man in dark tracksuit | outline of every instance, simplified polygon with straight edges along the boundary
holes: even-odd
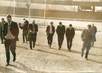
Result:
[[[56,30],[58,38],[58,41],[59,49],[60,51],[64,38],[65,30],[65,26],[61,24],[63,23],[61,22],[59,22],[59,25],[58,25]]]
[[[55,27],[53,26],[53,22],[51,22],[50,25],[47,26],[46,31],[48,43],[49,47],[51,48],[52,43],[53,39],[53,36],[55,32]]]
[[[35,22],[34,19],[32,25],[33,23],[33,30],[35,33],[35,38],[34,39],[36,44],[37,34],[38,30],[38,26]],[[34,47],[35,47],[35,46],[34,45]]]
[[[3,17],[1,20],[0,26],[0,30],[1,42],[3,45],[4,41],[4,33],[3,35],[4,26],[6,23]]]
[[[8,21],[4,26],[3,35],[4,33],[5,45],[6,57],[7,61],[6,59],[7,65],[8,67],[10,60],[10,50],[13,56],[13,60],[15,63],[16,57],[16,42],[18,39],[19,30],[18,27],[17,23],[12,21],[12,18],[9,14],[7,17],[7,21]]]
[[[67,45],[68,50],[71,51],[72,43],[75,33],[75,29],[71,26],[73,25],[71,23],[67,29],[66,28],[66,33]]]
[[[24,20],[24,24],[22,25],[20,25],[20,27],[23,31],[22,35],[23,37],[23,43],[27,42],[28,34],[28,30],[29,24],[28,20],[24,19],[22,20]]]
[[[37,36],[38,28],[38,27],[37,23],[36,25],[34,20],[32,24],[29,24],[28,39],[30,47],[30,49],[32,49],[32,45],[34,49],[35,46]]]
[[[93,47],[94,46],[94,42],[96,42],[96,39],[97,27],[93,24],[91,28],[92,36],[92,41],[91,46]]]

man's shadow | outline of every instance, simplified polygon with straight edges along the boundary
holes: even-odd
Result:
[[[34,70],[33,70],[29,67],[26,66],[26,62],[25,64],[18,62],[15,63],[18,64],[20,67],[13,66],[15,67],[23,70],[24,71],[26,71],[28,73],[47,73],[45,72]]]
[[[14,70],[10,69],[7,67],[0,66],[0,73],[16,73]]]
[[[70,52],[80,54],[82,53],[79,51],[73,50]],[[89,53],[89,55],[96,56],[102,56],[102,55],[95,54],[91,53]]]
[[[64,54],[58,53],[59,52],[55,53],[57,52],[52,52],[45,50],[44,50],[39,49],[35,51],[38,51],[51,54],[56,55],[67,57],[70,57]],[[55,50],[55,49],[54,48],[54,50]]]
[[[101,49],[102,51],[102,47],[100,46],[94,46],[93,48]]]
[[[32,72],[37,73],[37,71],[36,70],[32,70],[32,69],[26,66],[26,62],[25,64],[19,62],[15,62],[15,65],[11,64],[9,66],[5,66],[5,67],[0,66],[0,72],[3,73],[19,73],[15,70],[19,70],[29,73],[34,73]]]
[[[17,46],[17,48],[22,48],[28,50],[28,48],[24,46],[19,46],[21,45]]]
[[[87,60],[95,63],[97,63],[102,64],[102,61],[92,60],[94,59],[89,59]]]

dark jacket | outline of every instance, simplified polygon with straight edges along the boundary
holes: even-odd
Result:
[[[50,25],[48,25],[46,29],[47,36],[50,32]],[[52,34],[56,33],[55,32],[55,28],[56,27],[52,26]]]
[[[63,25],[59,26],[61,25],[58,25],[56,31],[58,35],[63,36],[65,32],[65,26]]]
[[[23,30],[28,30],[29,24],[30,23],[26,20],[24,23]]]
[[[18,39],[19,29],[17,23],[12,21],[11,23],[10,30],[13,36],[15,36],[15,40],[17,41]],[[4,26],[4,31],[3,29],[4,36],[6,36],[8,32],[8,24],[7,22]]]
[[[32,31],[35,31],[36,34],[38,31],[38,25],[36,24],[29,24],[29,28],[28,29]]]
[[[20,23],[19,27],[24,31],[22,32],[28,31],[29,26],[29,22],[26,20],[22,26]]]
[[[34,39],[34,37],[36,37],[38,30],[38,25],[36,24],[29,24],[28,33],[28,39],[29,41]]]
[[[33,24],[33,29],[34,27],[36,34],[38,31],[38,25],[37,24]]]
[[[0,35],[3,39],[4,36],[3,31],[4,30],[4,26],[6,23],[7,22],[2,23],[1,21],[0,26]]]
[[[67,28],[66,31],[66,35],[67,39],[73,39],[75,34],[75,30],[72,26],[72,28]]]

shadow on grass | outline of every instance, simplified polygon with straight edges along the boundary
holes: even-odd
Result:
[[[89,59],[87,60],[93,62],[97,63],[102,64],[102,61],[92,60],[94,59]]]

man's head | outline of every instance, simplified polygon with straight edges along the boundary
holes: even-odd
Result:
[[[3,23],[5,21],[3,17],[1,20]]]
[[[7,21],[10,22],[12,21],[12,19],[11,15],[8,15],[7,17]]]
[[[88,25],[88,29],[92,28],[91,27],[91,25]]]
[[[69,24],[69,27],[72,27],[72,24]]]
[[[22,20],[27,20],[25,18]]]
[[[94,26],[94,24],[91,25]]]
[[[62,22],[59,22],[59,25],[62,25]]]
[[[51,25],[53,25],[53,22],[50,22]]]
[[[33,24],[35,24],[35,20],[33,20]]]

